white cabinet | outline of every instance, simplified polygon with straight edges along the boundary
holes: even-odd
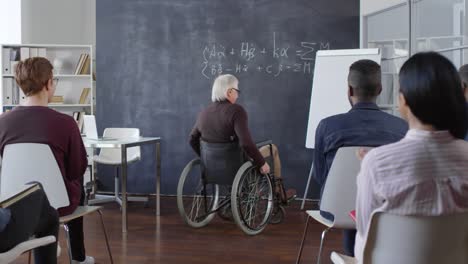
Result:
[[[14,67],[17,61],[36,56],[45,57],[51,62],[54,67],[54,77],[58,79],[55,95],[54,102],[48,106],[66,114],[77,116],[77,113],[94,113],[94,108],[93,65],[93,54],[91,45],[33,45],[29,44],[21,45],[9,45],[5,44],[0,46],[1,52],[1,57],[0,61],[2,68],[0,74],[1,80],[0,84],[1,106],[1,112],[5,112],[22,103],[24,96],[16,83],[14,76]]]

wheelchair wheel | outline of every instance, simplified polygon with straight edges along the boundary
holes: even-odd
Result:
[[[201,171],[201,163],[199,158],[196,158],[188,163],[183,170],[178,183],[177,194],[177,204],[179,212],[185,222],[191,227],[198,228],[205,226],[214,218],[215,213],[208,213],[218,207],[219,191],[218,185],[214,184],[204,184]]]
[[[250,161],[243,164],[237,173],[232,186],[231,199],[232,212],[234,220],[241,229],[248,235],[256,235],[263,231],[269,221],[273,208],[273,191],[271,181],[269,176],[261,174],[255,166],[254,167]]]

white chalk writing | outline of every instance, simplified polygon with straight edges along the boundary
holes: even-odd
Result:
[[[314,61],[316,52],[318,50],[330,49],[330,43],[325,41],[300,41],[297,43],[288,43],[284,41],[279,41],[276,31],[272,33],[271,43],[257,43],[250,41],[241,41],[238,43],[229,43],[229,45],[218,43],[209,43],[203,46],[202,54],[201,73],[205,78],[210,79],[224,73],[237,73],[235,74],[250,73],[263,74],[267,76],[277,77],[284,74],[291,73],[302,74],[306,76],[311,76],[313,72]]]

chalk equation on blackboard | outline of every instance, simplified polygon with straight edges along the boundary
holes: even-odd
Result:
[[[204,46],[202,52],[203,61],[201,65],[201,73],[206,79],[211,79],[221,74],[228,73],[242,73],[253,72],[260,73],[277,77],[282,74],[287,73],[302,73],[310,76],[313,70],[313,62],[315,58],[315,54],[317,50],[331,49],[329,42],[324,42],[302,41],[295,43],[297,47],[292,47],[287,43],[278,44],[276,38],[276,33],[273,31],[273,39],[271,44],[267,47],[258,45],[258,44],[246,41],[242,41],[231,46],[224,45],[217,43],[211,43]]]

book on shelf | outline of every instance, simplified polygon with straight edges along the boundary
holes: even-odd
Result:
[[[27,47],[21,47],[20,50],[20,60],[25,60],[30,57],[30,49]]]
[[[0,208],[7,208],[26,197],[35,192],[41,189],[40,185],[36,183],[37,184],[29,185],[25,185],[15,191],[11,190],[7,193],[3,193],[0,197]]]
[[[19,94],[20,89],[16,83],[17,82],[13,82],[12,87],[12,104],[16,104],[16,105],[20,103],[20,92]]]
[[[10,78],[4,78],[3,81],[3,103],[7,105],[9,105],[13,104],[12,91],[13,93],[13,80]]]
[[[17,103],[22,104],[26,101],[26,97],[22,90],[18,87],[19,95],[19,102]]]
[[[20,60],[20,48],[16,47],[15,48],[11,48],[9,49],[10,51],[9,62],[10,60],[10,74],[13,74],[15,70],[16,65]]]
[[[5,74],[11,74],[10,67],[10,48],[3,48],[2,51],[2,73]]]
[[[64,102],[64,97],[60,95],[56,95],[52,97],[50,104],[63,104]]]
[[[38,48],[38,52],[37,56],[39,57],[43,57],[45,58],[47,53],[46,50],[46,48]]]
[[[84,54],[81,54],[77,64],[75,68],[75,70],[74,74],[76,75],[78,74],[83,60]]]
[[[89,70],[90,58],[88,54],[84,53],[83,52],[80,56],[79,60],[75,69],[75,75],[88,74],[89,74]]]
[[[38,57],[38,48],[30,48],[30,50],[29,57],[33,58],[34,57]]]
[[[2,112],[8,112],[12,110],[13,108],[13,106],[6,106],[2,109],[5,110]]]
[[[84,119],[85,112],[83,111],[79,112],[73,112],[73,117],[76,121],[79,129],[81,131],[83,131],[83,127]],[[87,103],[87,99],[91,90],[90,88],[83,88],[79,99],[78,104],[85,104]]]
[[[16,47],[12,48],[10,48],[10,61],[19,61],[20,59],[20,48]]]
[[[20,89],[13,78],[3,78],[3,88],[2,86],[3,92],[3,104],[8,105],[14,105],[22,103],[26,98],[24,94]]]
[[[85,60],[82,68],[80,74],[89,74],[90,68],[90,59],[89,55],[86,55],[86,59]]]
[[[78,123],[80,112],[73,112],[73,115],[72,115],[75,121]]]
[[[80,133],[81,132],[83,131],[84,118],[85,112],[79,112],[77,123]]]
[[[79,101],[78,103],[81,104],[86,104],[87,100],[89,94],[91,89],[89,88],[83,88],[83,89],[80,96]]]

